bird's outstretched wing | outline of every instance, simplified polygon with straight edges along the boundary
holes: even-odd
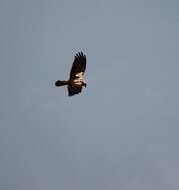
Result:
[[[74,86],[74,87],[70,85],[68,87],[68,95],[71,96],[75,95],[76,94],[81,93],[82,89],[82,87],[80,86],[78,87]]]
[[[82,52],[78,52],[80,53],[76,54],[73,62],[70,74],[70,80],[78,78],[82,79],[84,75],[84,73],[86,69],[86,57]]]

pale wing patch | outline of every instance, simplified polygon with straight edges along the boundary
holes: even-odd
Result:
[[[79,72],[81,73],[77,73],[75,76],[81,79],[83,78],[84,72]]]

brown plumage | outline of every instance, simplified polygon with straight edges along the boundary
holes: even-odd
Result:
[[[82,87],[85,86],[86,88],[87,84],[83,79],[84,74],[86,69],[86,56],[81,52],[80,52],[76,54],[73,62],[70,74],[70,76],[69,80],[65,81],[61,81],[59,80],[55,82],[55,84],[57,87],[67,85],[68,87],[68,95],[71,96],[72,96],[81,92],[82,91]]]

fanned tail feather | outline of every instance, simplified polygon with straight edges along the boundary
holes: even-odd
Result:
[[[68,81],[61,81],[59,80],[55,82],[55,86],[59,87],[60,86],[68,85]]]

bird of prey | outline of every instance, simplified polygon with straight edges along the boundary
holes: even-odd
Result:
[[[71,96],[72,96],[76,94],[81,93],[82,89],[83,86],[87,87],[87,83],[83,80],[84,73],[86,68],[86,56],[81,52],[80,52],[75,55],[71,70],[69,80],[65,81],[63,81],[59,80],[55,82],[55,84],[57,87],[67,85],[68,91],[68,95]]]

